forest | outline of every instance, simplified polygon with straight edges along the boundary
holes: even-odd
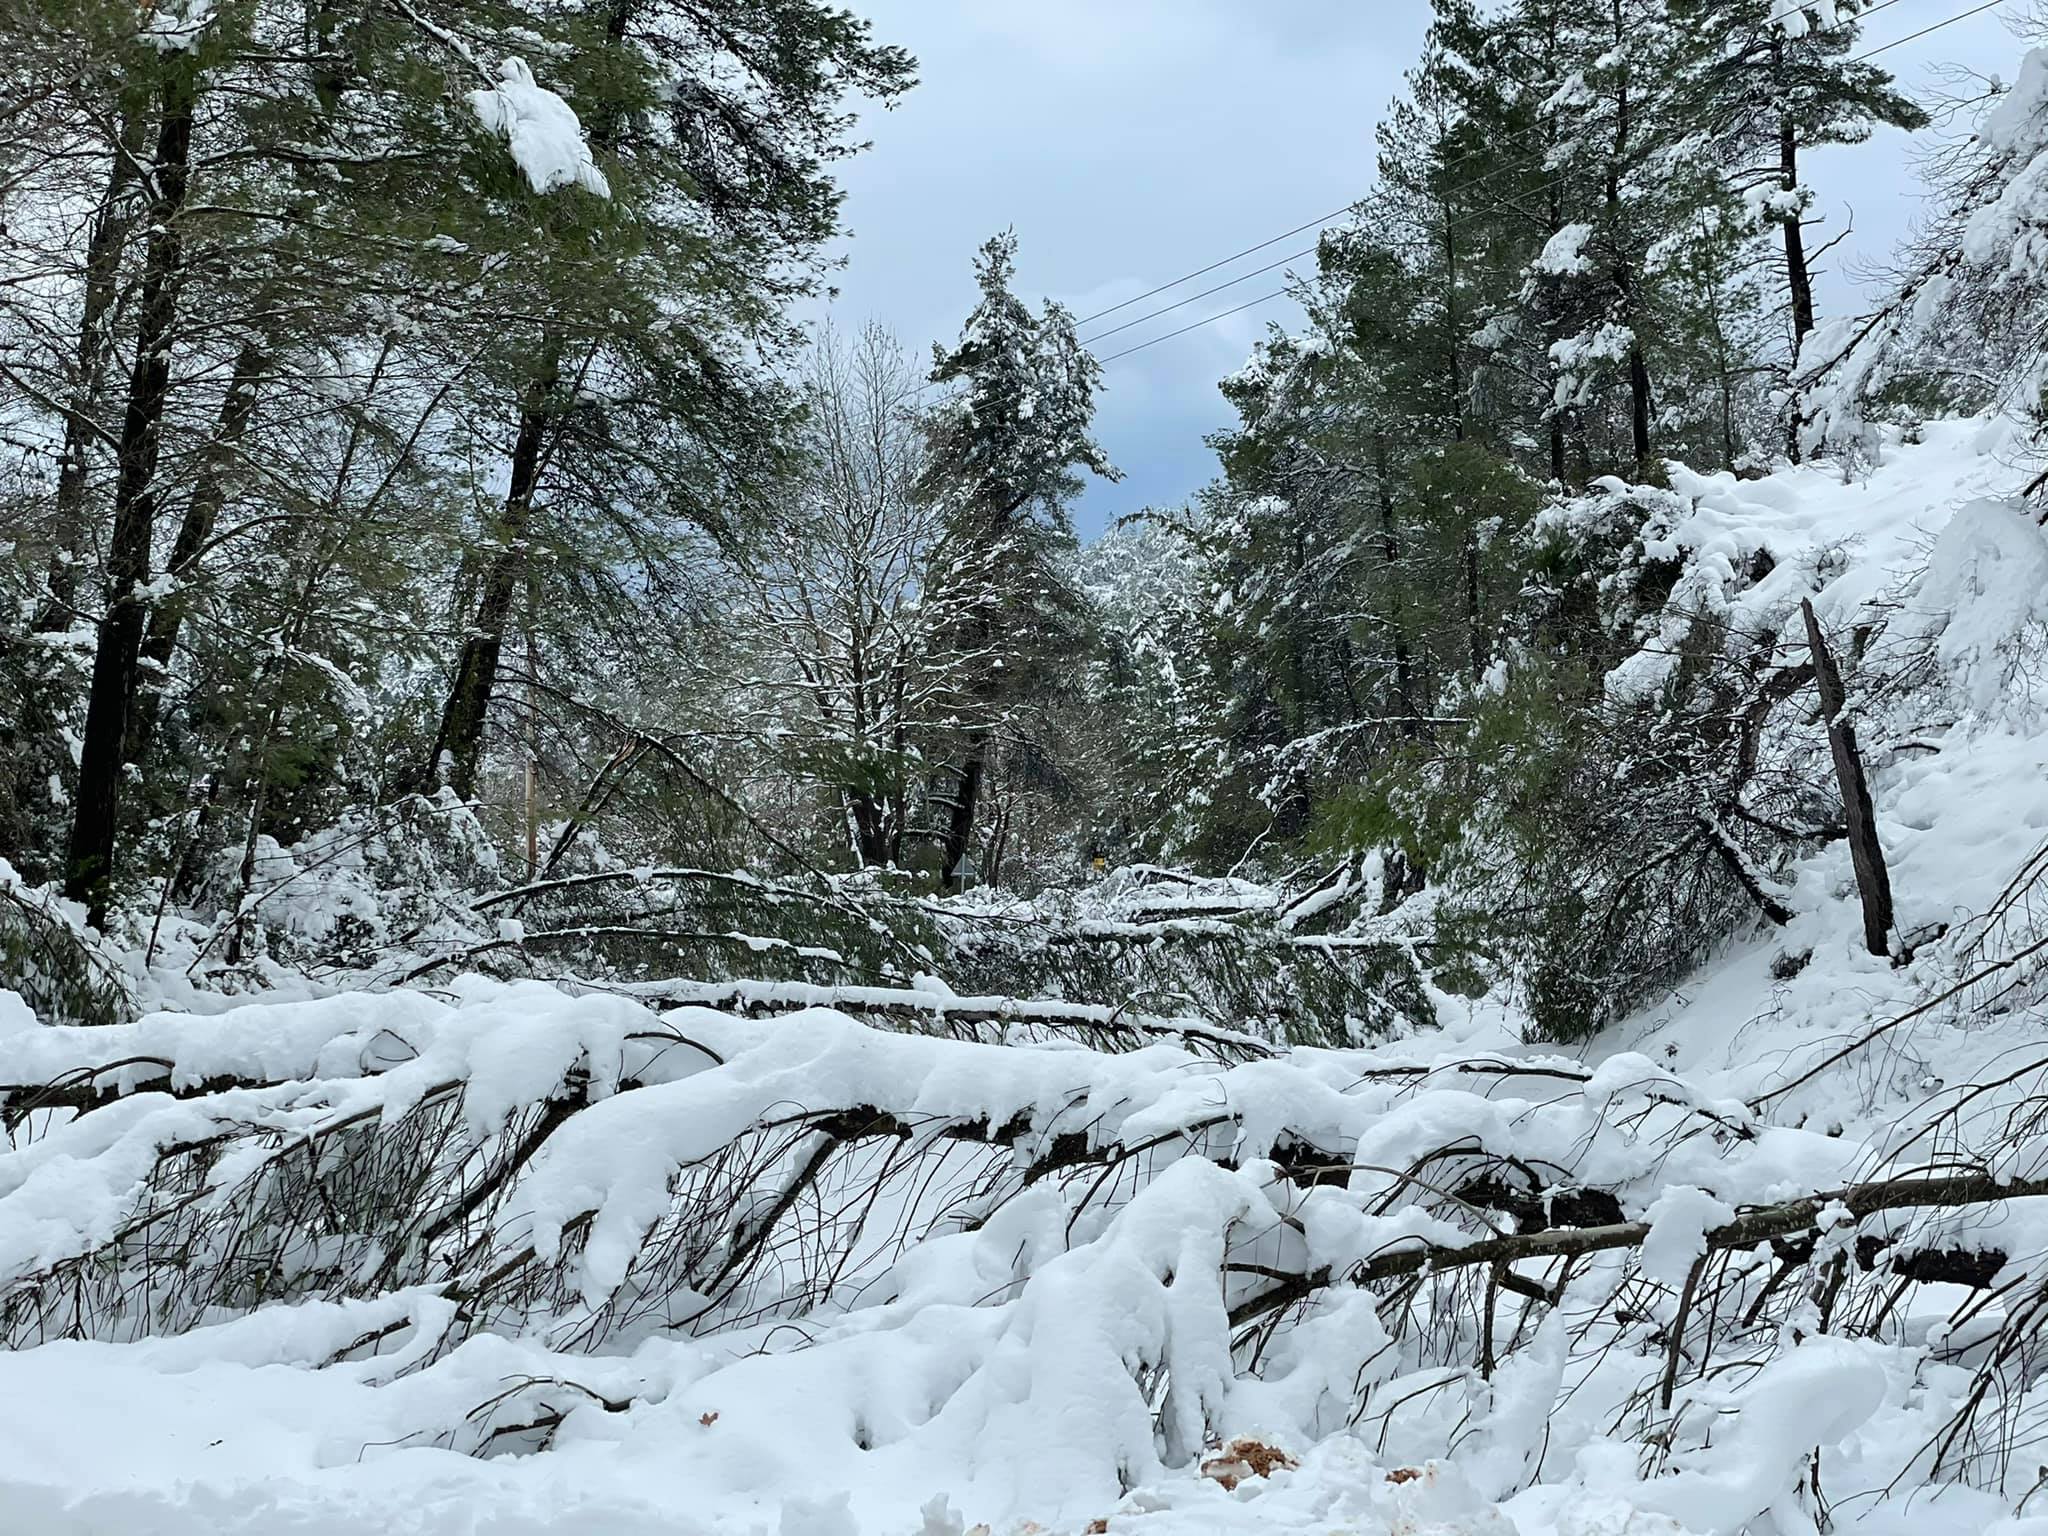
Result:
[[[1399,0],[1427,23],[1396,99],[1356,105],[1362,194],[1291,259],[1272,240],[1092,314],[1030,291],[1027,224],[955,253],[973,300],[943,337],[908,336],[837,304],[850,170],[926,68],[880,24],[825,0],[0,0],[0,1531],[42,1533],[778,1533],[782,1536],[1179,1536],[1260,1528],[1364,1536],[2040,1536],[2048,1524],[2048,5],[2008,0]],[[1252,308],[1236,285],[1282,266],[1292,307],[1214,387],[1227,413],[1184,497],[1076,523],[1123,476],[1103,416],[1115,359]],[[1827,171],[1902,141],[1919,176],[1909,235],[1847,284]],[[1894,51],[1990,13],[2010,30],[2008,67],[1916,88]]]

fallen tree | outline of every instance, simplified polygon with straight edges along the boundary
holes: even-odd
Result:
[[[1444,1052],[1417,1045],[1298,1053],[1211,1028],[1107,1015],[1087,1005],[783,984],[648,984],[640,997],[469,981],[450,1000],[404,991],[15,1037],[0,1105],[13,1149],[0,1155],[0,1327],[9,1343],[172,1334],[267,1308],[347,1307],[363,1320],[331,1354],[398,1374],[457,1371],[464,1340],[498,1339],[524,1385],[479,1387],[463,1420],[421,1425],[435,1442],[478,1451],[543,1448],[581,1403],[606,1413],[657,1403],[661,1390],[609,1366],[652,1340],[693,1337],[802,1368],[809,1351],[858,1350],[876,1326],[970,1397],[1052,1419],[1122,1401],[1143,1425],[1090,1451],[1112,1482],[1180,1461],[1284,1400],[1300,1433],[1363,1416],[1411,1440],[1432,1422],[1420,1405],[1449,1370],[1489,1379],[1560,1319],[1567,1350],[1633,1435],[1668,1452],[1711,1426],[1712,1383],[1753,1376],[1803,1331],[1898,1342],[1908,1293],[1949,1286],[2007,1312],[1938,1349],[1973,1374],[1936,1451],[1946,1474],[1995,1486],[2009,1460],[2015,1418],[2038,1414],[2029,1331],[2048,1287],[2047,1177],[2000,1167],[1988,1126],[2048,1093],[2048,1055],[1988,1091],[1928,1105],[1940,1166],[1759,1119],[1643,1059]],[[998,1362],[1057,1337],[1060,1367],[1031,1387]],[[944,1344],[912,1326],[937,1301],[952,1309]],[[1087,1342],[1114,1317],[1117,1353]]]

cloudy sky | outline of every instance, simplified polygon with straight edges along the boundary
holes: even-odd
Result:
[[[952,336],[973,300],[970,256],[989,233],[1013,225],[1021,238],[1020,287],[1027,296],[1053,295],[1084,316],[1348,203],[1372,181],[1374,127],[1420,49],[1428,0],[849,0],[884,37],[919,56],[922,82],[895,110],[870,114],[861,129],[874,148],[841,168],[851,232],[834,313],[842,325],[877,318],[917,348]],[[1085,536],[1127,510],[1181,501],[1212,474],[1202,436],[1228,419],[1213,381],[1236,366],[1267,322],[1294,312],[1279,300],[1109,364],[1097,433],[1127,479],[1091,489],[1078,517]],[[1823,303],[1852,301],[1858,263],[1879,259],[1912,223],[1916,193],[1910,145],[1889,130],[1869,144],[1817,157],[1808,174],[1837,228],[1853,211],[1854,234],[1833,257]],[[2001,20],[2011,3],[1883,55],[1909,87],[1940,89],[1945,66],[2011,77],[2019,47]],[[1279,270],[1102,341],[1100,356],[1278,288]],[[1863,46],[1875,47],[1964,11],[1978,0],[1897,0],[1870,21]],[[1314,244],[1313,231],[1099,322],[1084,337]]]

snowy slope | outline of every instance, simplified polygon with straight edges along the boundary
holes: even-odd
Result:
[[[1443,1032],[1370,1048],[1219,1057],[1194,1036],[1112,1054],[1043,1034],[1009,1045],[885,1032],[823,1006],[761,1021],[702,1004],[485,982],[151,1016],[113,1029],[42,1028],[0,994],[0,1100],[28,1113],[0,1167],[0,1316],[19,1349],[0,1355],[0,1530],[27,1532],[768,1532],[796,1536],[1282,1531],[1379,1536],[1731,1536],[1737,1532],[2048,1532],[2032,1441],[2048,1422],[2027,1342],[2048,1273],[2048,1139],[2035,1121],[2048,1087],[2030,874],[2048,860],[2048,539],[2008,494],[2022,478],[1981,423],[1934,423],[1857,481],[1826,468],[1673,480],[1689,511],[1667,533],[1705,575],[1773,566],[1730,601],[1781,616],[1807,591],[1837,631],[1870,623],[1898,685],[1855,699],[1911,963],[1865,954],[1844,845],[1828,845],[1783,874],[1790,924],[1739,938],[1675,994],[1576,1054],[1523,1045],[1511,1017],[1442,999]],[[1648,1225],[1647,1238],[1557,1267],[1456,1268],[1457,1250],[1516,1229]],[[1832,1195],[1879,1180],[1982,1174],[2025,1198],[1854,1215]],[[1740,1211],[1823,1195],[1811,1251],[1713,1242]],[[1905,1281],[1916,1253],[1998,1253],[1996,1286]],[[1945,1438],[1989,1369],[1999,1406],[1949,1451]],[[1528,1173],[1521,1218],[1479,1207],[1475,1190]],[[326,1209],[355,1179],[371,1196],[344,1217]],[[383,1199],[415,1170],[414,1209]],[[1412,1285],[1390,1263],[1429,1249]]]
[[[1836,842],[1802,862],[1785,896],[1796,917],[1788,927],[1739,944],[1645,1017],[1611,1032],[1603,1047],[1642,1050],[1690,1073],[1710,1073],[1718,1091],[1742,1098],[1819,1059],[1869,1023],[1902,1011],[1999,957],[2006,947],[1980,924],[2048,836],[2048,544],[2031,512],[2006,497],[2025,476],[2009,461],[2006,429],[1971,421],[1928,423],[1921,445],[1888,444],[1882,464],[1848,483],[1831,466],[1784,470],[1758,483],[1678,473],[1674,487],[1697,504],[1696,518],[1675,530],[1679,542],[1746,561],[1760,547],[1778,559],[1776,570],[1741,599],[1754,611],[1795,603],[1817,558],[1830,573],[1813,597],[1823,621],[1839,633],[1881,620],[1878,661],[1931,645],[1938,664],[1913,686],[1852,699],[1897,902],[1900,934],[1926,945],[1913,966],[1898,969],[1864,951],[1847,844]],[[1942,1074],[1959,1081],[2001,1048],[2002,1033],[1976,1024],[1941,1036]],[[1772,975],[1774,961],[1811,952],[1811,959],[1790,979]],[[1832,1074],[1852,1100],[1870,1085]],[[1888,1035],[1894,1048],[1940,1025]]]

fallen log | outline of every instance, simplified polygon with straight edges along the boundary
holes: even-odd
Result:
[[[1580,1228],[1563,1227],[1480,1240],[1456,1247],[1424,1244],[1383,1253],[1339,1275],[1327,1267],[1302,1274],[1233,1306],[1229,1321],[1235,1327],[1306,1298],[1336,1282],[1362,1286],[1393,1279],[1485,1265],[1508,1265],[1525,1260],[1567,1257],[1639,1247],[1651,1233],[1650,1222],[1635,1221]],[[2003,1181],[1987,1175],[1870,1181],[1750,1210],[1704,1234],[1705,1251],[1749,1248],[1775,1239],[1817,1231],[1821,1212],[1839,1203],[1857,1221],[1881,1212],[1913,1208],[1957,1209],[2048,1195],[2048,1179]]]

